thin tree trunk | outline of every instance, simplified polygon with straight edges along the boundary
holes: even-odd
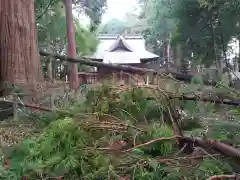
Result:
[[[222,45],[222,49],[224,57],[224,60],[226,68],[228,68],[227,75],[228,73],[228,79],[231,84],[232,79],[231,76],[231,71],[233,71],[233,69],[230,69],[229,64],[229,62],[227,60],[227,55],[226,50],[227,52],[224,42],[224,37],[222,32],[221,34],[221,39]]]
[[[36,25],[34,5],[35,0],[28,0],[27,2],[24,0],[6,0],[8,1],[2,0],[0,2],[0,60],[1,58],[0,67],[0,81],[2,86],[6,82],[12,84],[16,84],[28,89],[29,88],[33,91],[37,91],[37,83],[43,81],[43,74],[38,51],[36,29]]]
[[[75,34],[73,22],[72,7],[72,0],[64,0],[66,12],[66,18],[67,30],[68,48],[68,56],[71,57],[76,57],[76,51]],[[71,66],[69,75],[70,81],[70,88],[72,89],[76,89],[79,87],[78,70],[78,65],[75,63],[73,63],[69,66]]]
[[[214,52],[215,63],[217,68],[219,78],[220,76],[221,78],[222,70],[222,66],[219,53],[217,49],[217,46],[215,32],[216,34],[215,30],[215,26],[214,28],[212,23],[212,37]]]
[[[212,14],[211,24],[212,36],[214,55],[216,65],[218,73],[218,78],[222,79],[221,78],[222,72],[222,66],[220,57],[220,53],[219,53],[217,44],[216,31],[216,25],[217,27],[216,21],[218,17],[218,13],[217,11],[213,11]],[[213,2],[213,6],[215,9],[216,5],[216,0],[214,0]]]
[[[171,52],[173,61],[176,66],[177,64],[177,45],[175,45],[171,47]]]
[[[185,59],[186,58],[185,55],[185,50],[183,46],[185,45],[180,44],[179,47],[179,71],[182,72],[184,67]]]
[[[63,80],[64,80],[67,73],[67,68],[65,64],[61,64],[61,68],[60,79]]]
[[[54,61],[52,63],[52,79],[54,83],[56,79],[56,69],[57,63],[58,62]]]
[[[164,54],[163,52],[164,58],[164,60],[166,64],[166,67],[165,65],[167,72],[169,67],[168,56],[168,44],[166,40],[163,42]]]
[[[47,76],[49,80],[52,80],[53,79],[52,76],[53,75],[52,70],[52,60],[49,58],[47,61]]]
[[[168,40],[168,50],[167,54],[168,60],[166,61],[170,62],[171,60],[171,38],[172,36],[170,32]]]
[[[237,67],[237,72],[240,72],[240,37],[238,37],[238,52],[239,50],[238,55],[238,59],[237,62],[238,60]]]
[[[180,72],[181,68],[181,63],[183,60],[181,59],[185,58],[183,56],[183,52],[182,45],[181,44],[177,44],[176,49],[176,60],[177,72]]]

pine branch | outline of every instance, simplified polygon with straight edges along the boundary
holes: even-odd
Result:
[[[54,0],[49,0],[49,2],[44,10],[36,19],[37,20],[38,20],[48,11],[50,7],[54,2]]]

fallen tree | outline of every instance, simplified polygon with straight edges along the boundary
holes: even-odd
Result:
[[[87,58],[82,57],[78,58],[74,58],[60,55],[48,53],[48,52],[41,51],[39,52],[41,56],[51,57],[57,59],[58,59],[61,61],[65,61],[73,63],[79,63],[90,66],[97,67],[102,67],[109,68],[113,69],[117,71],[121,71],[129,73],[140,73],[145,74],[147,73],[152,74],[156,76],[160,76],[164,78],[171,78],[167,76],[167,75],[171,74],[174,78],[180,81],[188,82],[192,82],[191,81],[195,74],[186,74],[170,71],[161,70],[163,71],[157,71],[152,69],[144,68],[139,68],[131,66],[122,65],[114,64],[108,64],[96,61],[93,61]],[[210,85],[214,86],[218,83],[213,80],[204,80],[204,84],[206,85]]]
[[[218,104],[222,104],[236,106],[240,106],[240,101],[239,99],[235,100],[227,99],[220,98],[222,97],[209,98],[193,95],[169,95],[169,99],[176,99],[188,101],[196,101],[212,103]],[[148,97],[149,100],[153,100],[156,98],[150,97]]]

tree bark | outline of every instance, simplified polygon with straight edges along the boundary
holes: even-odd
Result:
[[[171,48],[172,50],[171,46],[171,42],[172,36],[170,32],[168,40],[168,50],[167,54],[168,60],[166,61],[170,62],[171,60]]]
[[[21,0],[6,0],[8,1],[2,0],[0,2],[0,60],[1,58],[0,67],[0,82],[2,86],[6,83],[18,85],[29,90],[36,91],[37,89],[37,83],[43,82],[43,75],[42,68],[38,51],[37,39],[36,28],[36,21],[35,17],[34,0],[27,0],[29,1]]]
[[[75,32],[73,23],[72,6],[72,0],[64,0],[66,12],[66,18],[67,30],[68,48],[68,56],[71,57],[76,57],[76,49],[75,36]],[[76,89],[79,87],[78,70],[78,65],[75,63],[71,63],[70,65],[71,67],[69,68],[70,72],[69,71],[70,84],[70,88],[72,89]]]
[[[213,49],[214,59],[218,73],[218,78],[221,78],[222,72],[222,66],[221,62],[220,55],[217,44],[216,33],[216,26],[217,26],[216,22],[217,16],[216,12],[212,12],[211,27],[212,33],[212,37]],[[214,8],[216,5],[216,1],[214,0]]]
[[[41,56],[52,57],[61,61],[66,61],[72,63],[81,63],[81,64],[99,68],[103,67],[104,69],[109,68],[111,69],[111,71],[121,72],[122,71],[135,74],[144,74],[148,73],[149,74],[158,75],[159,73],[163,74],[168,73],[166,74],[171,74],[177,79],[181,81],[191,82],[192,77],[196,74],[189,73],[188,75],[181,73],[173,71],[167,71],[163,68],[159,69],[161,70],[157,70],[146,68],[141,68],[130,66],[115,64],[108,64],[96,61],[94,61],[84,58],[75,58],[58,55],[56,55],[46,52],[41,51],[39,52]],[[217,82],[211,79],[207,79],[209,80],[204,80],[204,82],[206,85],[210,85],[215,86]],[[167,76],[164,77],[167,78]]]
[[[238,59],[237,68],[237,72],[240,72],[240,37],[238,37]]]
[[[164,54],[163,52],[164,56],[164,60],[166,64],[166,69],[167,71],[169,67],[168,56],[168,42],[166,40],[163,42]]]
[[[52,76],[53,75],[52,70],[52,60],[49,58],[47,61],[47,76],[50,81],[53,79]]]
[[[182,45],[181,44],[177,44],[176,47],[176,60],[177,72],[180,72],[181,68],[181,62],[182,62],[184,57],[183,56],[183,52]]]
[[[177,50],[176,45],[175,45],[171,47],[171,52],[173,61],[176,66],[177,62]]]

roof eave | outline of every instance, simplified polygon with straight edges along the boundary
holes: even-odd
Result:
[[[159,60],[159,57],[152,57],[150,58],[143,58],[141,59],[141,63],[146,63]]]

